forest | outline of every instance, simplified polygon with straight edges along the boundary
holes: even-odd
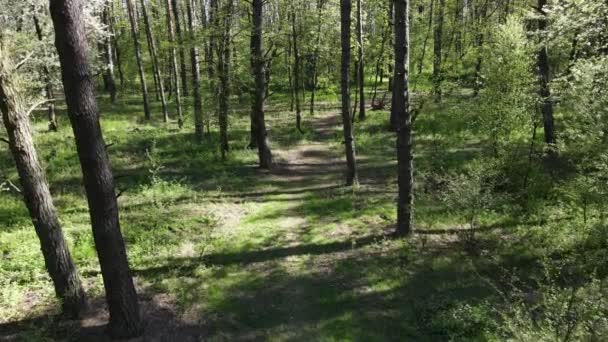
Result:
[[[608,337],[608,0],[0,0],[0,341],[606,341]]]

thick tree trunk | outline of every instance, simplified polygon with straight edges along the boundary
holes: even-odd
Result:
[[[442,96],[442,81],[443,81],[442,64],[443,31],[445,7],[445,0],[438,0],[438,7],[436,12],[434,34],[434,46],[433,51],[434,55],[433,60],[433,93],[435,102],[441,102]]]
[[[158,57],[155,38],[153,34],[147,10],[147,6],[144,0],[140,0],[141,2],[142,14],[146,31],[148,38],[150,54],[151,54],[153,67],[156,79],[157,79],[158,90],[163,112],[163,118],[164,122],[169,122],[169,116],[166,99],[163,78],[161,72],[161,68]]]
[[[176,104],[178,116],[178,125],[180,129],[183,127],[183,114],[181,100],[181,94],[179,85],[180,83],[180,75],[178,71],[177,54],[175,34],[174,18],[173,15],[170,0],[165,0],[169,42],[171,46],[170,49],[170,61],[172,69],[175,82],[175,86],[173,88],[175,95]]]
[[[350,72],[351,50],[351,13],[352,7],[351,0],[340,0],[341,34],[341,87],[342,109],[342,114],[344,141],[347,165],[347,169],[346,184],[349,186],[357,184],[358,180],[356,163],[355,144],[352,128],[350,105]]]
[[[300,85],[300,64],[301,64],[298,46],[298,39],[297,16],[296,9],[294,8],[291,16],[292,32],[293,53],[294,57],[293,84],[294,94],[295,98],[296,120],[296,127],[300,133],[304,133],[301,126],[301,108]]]
[[[61,299],[63,312],[67,317],[74,318],[79,317],[86,307],[86,297],[62,231],[43,170],[38,160],[32,136],[32,130],[27,113],[12,80],[13,71],[7,60],[0,60],[0,109],[8,137],[10,150],[14,159],[21,183],[23,196],[39,239],[47,270],[53,282],[56,295]],[[0,43],[0,59],[4,53]]]
[[[409,108],[409,43],[409,0],[395,0],[395,44],[394,48],[395,58],[394,91],[393,89],[392,111],[397,119],[397,125],[396,129],[397,135],[398,181],[397,228],[396,234],[402,236],[410,234],[413,229],[413,189],[414,185],[413,168],[412,133],[412,120]]]
[[[190,48],[190,57],[192,73],[192,84],[194,103],[194,112],[195,134],[196,138],[200,143],[204,136],[204,129],[202,105],[201,85],[199,61],[199,53],[195,42],[194,7],[193,0],[187,0],[187,10],[189,34],[191,47]]]
[[[50,72],[47,66],[43,65],[41,69],[45,84],[45,96],[49,102],[48,101],[47,108],[47,114],[49,125],[49,131],[58,131],[58,126],[56,116],[54,97],[53,87]],[[38,18],[34,12],[33,19],[36,33],[39,41],[43,41],[43,37],[42,30]]]
[[[361,0],[357,0],[357,21],[356,28],[357,32],[358,54],[358,67],[357,76],[359,88],[359,120],[363,121],[366,117],[365,92],[364,89],[365,84],[365,76],[364,72],[365,68],[364,61],[363,38],[362,15]]]
[[[94,84],[87,58],[88,48],[82,10],[83,5],[80,0],[50,0],[51,14],[55,29],[55,42],[60,62],[68,115],[72,126],[82,170],[84,184],[87,196],[94,239],[102,273],[110,317],[109,332],[112,337],[132,337],[142,334],[142,325],[137,294],[132,280],[123,239],[120,229],[118,210],[113,177],[99,121],[99,112],[94,92]]]
[[[112,40],[111,36],[107,35],[103,40],[102,45],[102,52],[105,65],[103,77],[105,90],[109,92],[112,104],[116,102],[116,86],[114,78],[114,67],[112,47]],[[110,27],[111,23],[110,15],[110,4],[108,1],[104,6],[101,17],[102,17],[102,23]]]
[[[539,94],[541,98],[541,110],[543,118],[545,143],[552,149],[551,153],[554,154],[556,151],[556,140],[554,128],[554,114],[553,103],[551,99],[551,93],[549,85],[550,79],[550,70],[547,45],[544,42],[544,34],[547,28],[547,24],[546,15],[543,9],[547,5],[547,0],[538,0],[538,7],[543,13],[542,17],[538,20],[538,30],[541,36],[541,47],[537,54],[537,58],[538,74],[540,86]]]
[[[133,4],[133,0],[126,0],[127,8],[130,24],[132,37],[134,44],[135,52],[135,56],[138,68],[143,99],[145,119],[150,121],[151,117],[149,106],[148,96],[148,92],[145,75],[141,53],[141,49],[139,41],[138,25],[137,23],[134,2]]]
[[[177,41],[179,46],[179,52],[180,74],[181,84],[184,96],[187,96],[188,92],[187,79],[187,72],[185,54],[184,46],[183,41],[182,27],[180,15],[180,10],[179,5],[177,0],[171,0],[171,8],[173,12],[174,22],[174,26],[177,37]]]
[[[264,0],[253,0],[252,5],[252,15],[251,55],[252,71],[255,83],[252,105],[252,109],[254,125],[252,125],[255,130],[256,143],[258,148],[259,164],[261,168],[270,168],[272,161],[272,155],[268,145],[264,108],[266,80],[265,79],[265,65],[264,54],[262,50],[263,42],[263,10]]]

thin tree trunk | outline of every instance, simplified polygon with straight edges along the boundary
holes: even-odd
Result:
[[[110,22],[109,30],[111,35],[111,42],[113,49],[113,53],[115,57],[116,65],[119,76],[120,84],[122,91],[124,88],[124,75],[122,67],[121,56],[120,50],[118,46],[118,36],[116,30],[116,25],[114,11],[114,3],[112,0],[110,3],[109,23]]]
[[[363,37],[362,16],[361,0],[357,0],[357,21],[356,28],[357,32],[358,52],[358,67],[357,76],[359,87],[359,120],[363,121],[366,117],[365,98],[365,93],[364,88],[365,84],[364,63]]]
[[[487,1],[478,7],[478,25],[477,30],[478,32],[476,36],[475,43],[477,50],[477,58],[475,68],[474,94],[475,98],[478,96],[482,86],[482,75],[481,75],[483,59],[482,58],[482,49],[484,42],[484,37],[482,25],[484,21],[487,14]]]
[[[410,28],[409,21],[409,0],[395,0],[395,67],[392,109],[397,120],[397,148],[398,170],[398,189],[397,224],[396,235],[403,236],[410,234],[413,229],[413,191],[414,187],[413,166],[412,135],[412,119],[409,107],[409,52],[410,48],[409,33]]]
[[[168,27],[168,35],[170,46],[170,55],[171,65],[175,82],[173,89],[175,93],[175,98],[178,115],[178,127],[181,129],[183,126],[183,113],[182,109],[180,87],[179,88],[180,80],[180,75],[178,71],[177,55],[177,51],[176,46],[174,19],[172,13],[170,0],[165,0],[167,21]]]
[[[220,137],[220,148],[222,160],[226,160],[226,153],[229,152],[228,127],[229,97],[230,99],[230,85],[231,41],[231,32],[233,5],[233,0],[228,0],[225,6],[222,31],[222,38],[218,55],[219,98],[219,115]]]
[[[137,337],[143,331],[137,295],[132,279],[119,222],[118,208],[112,172],[99,121],[99,112],[94,92],[94,84],[87,58],[88,48],[82,10],[82,2],[78,0],[50,0],[50,8],[55,30],[55,43],[58,50],[68,114],[72,126],[83,175],[83,179],[89,205],[93,234],[102,273],[110,317],[108,329],[110,335],[116,338]]]
[[[318,61],[320,52],[321,34],[321,26],[322,22],[321,19],[323,11],[323,6],[326,0],[317,0],[317,22],[316,43],[313,54],[312,67],[312,87],[310,101],[310,116],[314,115],[315,105],[315,100],[316,90],[318,86]]]
[[[8,60],[4,59],[0,61],[0,110],[9,141],[9,147],[15,162],[21,183],[23,198],[28,209],[40,243],[45,262],[46,268],[53,282],[56,295],[61,299],[63,313],[70,318],[75,318],[81,315],[87,306],[85,293],[82,287],[76,268],[69,252],[43,170],[39,162],[32,136],[32,128],[24,105],[20,100],[21,96],[17,92],[13,78],[14,71]],[[0,41],[0,58],[5,58],[2,43]]]
[[[542,16],[538,21],[538,30],[541,35],[541,40],[543,41],[537,55],[538,74],[540,86],[539,94],[541,98],[541,110],[543,118],[544,132],[545,142],[552,151],[550,151],[551,154],[555,154],[556,142],[554,127],[554,114],[553,103],[551,99],[551,93],[549,85],[550,79],[550,71],[547,46],[544,42],[544,34],[547,28],[547,24],[546,15],[543,8],[547,5],[547,0],[538,0],[538,8],[543,12]]]
[[[341,32],[341,86],[342,108],[342,114],[344,141],[347,165],[347,169],[346,184],[349,186],[358,184],[358,180],[356,163],[355,144],[352,128],[350,105],[350,71],[351,49],[351,15],[352,7],[351,0],[340,0]]]
[[[180,74],[181,83],[183,94],[187,96],[188,92],[187,79],[187,72],[185,54],[183,39],[182,28],[180,14],[180,10],[179,5],[177,0],[171,0],[171,7],[173,12],[174,24],[175,31],[177,36],[177,40],[179,47],[179,52]]]
[[[387,27],[383,28],[383,31],[380,51],[377,59],[375,69],[375,73],[374,90],[372,100],[372,106],[376,105],[377,92],[378,88],[378,79],[380,75],[381,77],[382,72],[381,67],[384,56],[385,48],[389,33],[388,29],[391,25],[387,25]]]
[[[434,50],[433,65],[433,91],[435,102],[441,102],[442,94],[442,81],[443,81],[442,64],[443,31],[445,8],[445,0],[439,0],[435,21],[434,36],[434,45],[433,52]]]
[[[146,120],[150,120],[151,117],[148,99],[148,92],[145,75],[143,64],[141,56],[141,50],[139,40],[138,26],[136,18],[135,8],[133,0],[126,0],[127,8],[131,29],[132,37],[134,44],[135,52],[135,56],[137,63],[140,80],[142,94],[143,98],[144,112]]]
[[[193,7],[194,5],[193,0],[187,0],[187,8],[188,24],[190,40],[189,44],[191,45],[190,50],[190,54],[192,74],[192,85],[194,101],[194,112],[195,134],[196,138],[199,142],[203,140],[204,134],[204,128],[202,106],[201,83],[200,77],[199,56],[198,48],[196,47],[195,38],[194,12]]]
[[[169,122],[169,116],[165,94],[163,79],[161,72],[161,68],[157,54],[156,41],[152,31],[151,25],[148,14],[146,5],[145,0],[140,0],[146,33],[148,38],[150,54],[151,54],[153,67],[158,87],[159,95],[161,102],[163,114],[163,118],[164,122]]]
[[[104,88],[110,94],[111,102],[115,104],[116,98],[116,87],[114,77],[114,65],[113,60],[112,43],[111,38],[108,34],[100,44],[100,50],[102,53],[105,65],[103,74]],[[101,16],[102,23],[109,27],[111,26],[109,9],[110,3],[106,2],[102,11]]]
[[[292,29],[292,41],[293,45],[294,65],[293,86],[295,99],[296,119],[296,127],[300,133],[304,133],[301,127],[301,108],[300,85],[300,57],[298,47],[297,17],[296,9],[293,8],[291,19]]]
[[[45,96],[49,102],[48,101],[47,108],[47,114],[49,125],[49,131],[58,131],[58,126],[56,116],[54,97],[53,87],[50,72],[45,63],[41,68],[44,79],[45,85]],[[43,40],[42,30],[38,19],[35,13],[33,19],[38,40],[42,42]],[[115,88],[114,91],[115,94]]]
[[[256,143],[258,148],[259,164],[261,168],[270,168],[272,161],[272,155],[268,145],[264,108],[266,80],[265,77],[265,64],[263,49],[263,12],[264,0],[253,0],[252,5],[252,32],[251,39],[252,71],[255,83],[252,105],[252,112],[253,114]]]

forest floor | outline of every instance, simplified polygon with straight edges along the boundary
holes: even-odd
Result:
[[[228,161],[220,161],[216,145],[217,133],[210,134],[202,146],[195,143],[189,129],[179,130],[161,123],[140,123],[137,100],[113,109],[105,102],[103,124],[117,180],[122,227],[146,322],[146,332],[140,341],[257,340],[297,341],[374,340],[417,341],[487,339],[498,335],[501,308],[513,304],[506,301],[510,277],[530,278],[538,270],[530,253],[522,253],[522,241],[531,236],[517,237],[515,224],[504,215],[490,214],[480,218],[483,225],[473,239],[460,218],[450,214],[438,198],[421,194],[417,206],[416,234],[407,240],[393,239],[396,191],[394,136],[386,128],[387,111],[369,112],[367,121],[355,123],[361,184],[354,188],[344,187],[344,163],[340,116],[333,102],[313,116],[305,114],[305,134],[296,133],[293,114],[283,107],[268,107],[269,132],[276,164],[270,172],[256,168],[256,152],[246,149],[248,141],[246,110],[232,118],[231,135],[232,150]],[[63,119],[60,133],[41,133],[37,140],[67,236],[92,303],[90,312],[80,321],[61,321],[26,212],[16,194],[0,193],[1,249],[0,341],[35,340],[104,340],[103,325],[107,320],[102,287],[80,182],[80,176],[67,121]],[[447,150],[445,166],[457,168],[480,152],[477,141],[463,141],[454,122],[439,127],[428,122],[440,118],[422,118],[420,127],[434,127],[432,133],[420,132],[416,158],[422,170],[432,168],[433,149],[432,134],[448,132],[456,148]],[[1,165],[12,165],[2,150]],[[425,178],[420,177],[419,192],[426,188]]]

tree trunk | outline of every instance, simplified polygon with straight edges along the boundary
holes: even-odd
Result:
[[[318,61],[320,52],[321,34],[321,26],[322,22],[321,20],[323,8],[325,0],[317,0],[317,22],[316,43],[313,54],[312,67],[312,87],[310,101],[310,116],[314,115],[315,105],[315,100],[316,90],[318,86]]]
[[[445,6],[445,0],[438,0],[438,7],[436,13],[434,33],[434,42],[433,73],[433,93],[435,102],[441,102],[442,94],[442,88],[441,88],[443,79],[442,68],[442,57],[443,37],[443,33]]]
[[[252,71],[255,83],[252,105],[252,112],[253,114],[256,143],[258,148],[259,164],[261,168],[269,169],[272,163],[272,155],[268,145],[264,108],[266,80],[265,79],[265,64],[263,49],[263,12],[264,0],[253,0],[252,5],[252,24],[251,47],[251,55]]]
[[[120,228],[118,209],[113,177],[99,121],[99,112],[94,92],[94,84],[87,58],[88,48],[82,10],[82,2],[78,0],[50,0],[50,8],[55,30],[55,43],[59,56],[68,114],[72,126],[83,175],[83,180],[87,196],[94,239],[102,273],[110,317],[108,329],[111,336],[123,338],[138,336],[143,332],[137,294],[132,280],[123,239]]]
[[[204,130],[202,106],[201,83],[200,77],[199,56],[198,48],[196,47],[195,38],[195,34],[193,0],[187,0],[187,8],[188,24],[190,39],[190,55],[192,74],[192,85],[194,101],[194,112],[195,134],[196,138],[200,143],[204,136]]]
[[[45,86],[45,96],[49,102],[47,106],[47,113],[49,124],[49,131],[58,131],[58,126],[56,116],[54,97],[53,87],[50,72],[47,66],[43,65],[41,69],[44,78]],[[38,40],[42,42],[43,40],[42,30],[38,19],[35,13],[33,19]]]
[[[148,98],[148,92],[143,64],[141,56],[141,51],[138,34],[138,27],[134,5],[133,0],[126,0],[127,8],[135,51],[135,56],[137,63],[141,86],[143,98],[144,112],[146,121],[151,119]]]
[[[358,183],[355,149],[355,143],[352,130],[352,125],[350,107],[350,71],[351,49],[351,13],[352,7],[351,0],[340,0],[341,34],[341,87],[342,109],[342,114],[344,141],[347,165],[346,185],[350,186]]]
[[[105,64],[103,77],[104,81],[105,90],[110,93],[111,102],[114,103],[116,102],[116,86],[114,78],[114,68],[111,36],[107,35],[104,39],[102,45],[101,43],[103,54],[104,62]],[[104,6],[101,17],[102,17],[102,23],[109,27],[110,27],[111,23],[109,8],[110,4],[108,1]]]
[[[547,26],[546,13],[544,12],[544,8],[547,4],[547,0],[538,0],[538,8],[543,12],[542,16],[538,21],[538,30],[541,36],[541,47],[537,55],[538,74],[540,86],[539,94],[541,98],[541,110],[543,118],[545,143],[552,149],[551,154],[556,153],[556,140],[554,128],[554,114],[553,103],[551,99],[551,93],[549,85],[550,79],[550,71],[547,46],[544,42],[544,36]]]
[[[477,50],[477,58],[475,68],[474,94],[475,98],[478,96],[482,86],[482,77],[481,73],[482,69],[482,62],[483,62],[481,49],[482,49],[484,42],[484,37],[482,24],[484,21],[487,14],[487,2],[485,2],[477,8],[478,12],[478,29],[477,27],[478,32],[475,39],[475,43]]]
[[[170,0],[165,0],[167,21],[168,27],[168,35],[170,46],[170,60],[174,78],[175,82],[174,90],[177,110],[178,116],[178,125],[180,129],[183,127],[183,114],[181,102],[181,94],[179,85],[180,83],[180,75],[178,72],[177,54],[175,34],[174,18],[173,17]]]
[[[358,68],[357,75],[359,87],[359,120],[363,121],[366,117],[365,98],[365,93],[364,88],[365,84],[364,63],[363,37],[362,16],[361,0],[357,0],[357,22],[356,27],[357,31],[358,53]]]
[[[410,28],[409,21],[409,0],[395,0],[395,44],[394,48],[395,58],[394,91],[393,89],[392,111],[397,119],[397,148],[398,170],[398,188],[397,225],[396,234],[402,236],[410,234],[413,229],[413,191],[414,187],[413,166],[412,135],[412,120],[409,108],[409,43],[409,32]]]
[[[179,52],[180,74],[181,84],[184,96],[187,96],[188,92],[187,79],[187,72],[185,54],[183,40],[182,27],[181,22],[179,5],[177,0],[171,0],[171,8],[173,12],[174,24],[175,31],[177,36],[177,40],[179,47]]]
[[[122,68],[121,58],[120,50],[118,46],[118,35],[116,31],[116,24],[114,10],[114,3],[112,0],[110,3],[109,23],[110,22],[109,30],[111,35],[111,43],[113,48],[112,50],[114,57],[115,62],[116,60],[116,65],[119,76],[121,90],[125,89],[124,88],[124,76]]]
[[[0,60],[0,109],[8,137],[10,150],[14,159],[19,176],[24,200],[29,212],[41,245],[42,252],[47,270],[53,282],[56,295],[61,299],[63,313],[70,318],[75,318],[81,315],[86,308],[86,297],[65,240],[62,230],[43,170],[39,162],[32,137],[32,130],[27,113],[13,82],[12,76],[15,71],[9,64],[8,60]],[[0,59],[4,52],[0,42]]]
[[[222,160],[226,160],[226,154],[229,150],[228,129],[228,120],[230,89],[230,85],[231,41],[231,32],[233,5],[233,0],[228,0],[225,6],[222,31],[222,39],[220,43],[220,48],[218,52],[218,66],[219,88],[219,115],[220,137],[220,148]]]
[[[294,55],[293,86],[295,99],[296,119],[296,127],[300,133],[304,133],[301,127],[301,108],[300,85],[300,57],[298,47],[297,13],[295,8],[293,8],[292,17],[291,15],[292,32],[293,54]]]
[[[150,54],[151,54],[153,67],[158,87],[159,95],[161,102],[163,113],[163,118],[164,122],[169,122],[169,116],[165,94],[164,84],[163,79],[161,72],[161,68],[157,54],[156,41],[152,31],[151,25],[148,14],[146,5],[145,0],[140,0],[141,2],[142,14],[146,31],[148,38]]]

